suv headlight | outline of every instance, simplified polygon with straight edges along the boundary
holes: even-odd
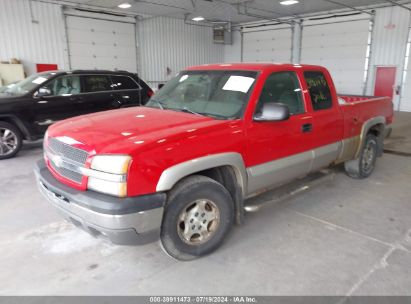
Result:
[[[127,183],[126,179],[130,162],[131,162],[131,157],[126,155],[98,155],[93,157],[91,164],[91,168],[94,172],[88,177],[88,189],[107,194],[119,197],[125,197],[127,194]]]

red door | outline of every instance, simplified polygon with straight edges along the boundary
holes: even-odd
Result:
[[[389,97],[393,98],[393,90],[395,82],[396,74],[396,67],[377,67],[376,72],[374,95],[374,96]]]

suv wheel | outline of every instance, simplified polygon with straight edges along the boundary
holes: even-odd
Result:
[[[21,148],[22,144],[22,136],[20,131],[14,126],[8,123],[4,122],[0,122],[0,160],[14,157],[18,153]]]
[[[220,246],[232,226],[234,218],[234,208],[232,199],[228,191],[219,183],[205,176],[191,176],[181,182],[171,191],[164,214],[161,232],[161,243],[165,252],[172,257],[179,260],[191,260],[210,253]]]
[[[360,157],[354,160],[349,161],[345,162],[345,170],[348,176],[359,179],[367,178],[374,170],[377,157],[378,142],[378,138],[372,134],[368,134],[366,138],[365,142],[360,154]]]

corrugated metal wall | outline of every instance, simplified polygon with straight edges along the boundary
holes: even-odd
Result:
[[[401,85],[402,79],[402,72],[404,68],[404,61],[410,21],[410,13],[408,10],[398,7],[389,7],[376,10],[375,22],[373,36],[370,70],[367,93],[372,95],[374,93],[375,75],[376,66],[393,66],[397,67],[396,85]],[[396,110],[399,100],[399,96],[395,94],[394,100]]]
[[[8,61],[12,58],[17,58],[22,60],[27,74],[35,73],[35,63],[49,63],[56,64],[63,69],[67,67],[67,62],[65,52],[65,48],[64,25],[60,5],[56,5],[26,0],[1,0],[0,19],[0,60]]]
[[[160,17],[142,20],[137,23],[139,47],[138,51],[140,55],[140,72],[141,77],[154,86],[169,79],[180,70],[188,66],[211,63],[220,63],[224,61],[224,45],[213,44],[212,39],[212,28],[185,24],[183,20]],[[172,71],[168,76],[167,72],[167,67]]]

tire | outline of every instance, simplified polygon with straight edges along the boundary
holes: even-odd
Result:
[[[0,121],[0,160],[11,158],[15,156],[20,150],[22,146],[22,135],[19,129],[13,125],[9,123]]]
[[[169,255],[177,260],[186,261],[192,260],[210,253],[219,247],[230,230],[234,221],[234,203],[228,191],[219,183],[214,180],[204,176],[197,175],[189,177],[178,183],[170,193],[166,206],[163,219],[160,237],[163,250]]]
[[[372,134],[367,134],[366,139],[360,154],[359,158],[354,160],[348,161],[344,163],[346,174],[351,177],[358,179],[362,179],[366,178],[370,176],[374,170],[376,162],[378,151],[378,137]]]

